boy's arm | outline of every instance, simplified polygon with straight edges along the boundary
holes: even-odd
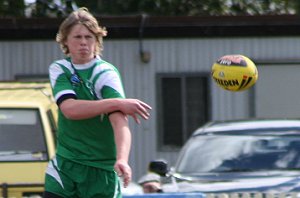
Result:
[[[120,112],[115,112],[109,116],[114,132],[116,146],[117,152],[117,156],[115,166],[114,165],[115,170],[120,177],[123,177],[124,187],[127,187],[131,181],[132,173],[131,169],[128,163],[129,156],[131,147],[131,133],[128,124],[128,120],[125,114],[124,114]]]
[[[132,116],[137,123],[140,123],[139,116],[146,120],[148,119],[150,115],[149,111],[151,108],[149,105],[137,99],[125,99],[115,98],[98,100],[94,101],[86,100],[81,100],[70,98],[63,101],[59,106],[64,115],[69,119],[77,120],[90,118],[99,115],[104,114],[108,114],[113,112],[120,111],[127,115]]]

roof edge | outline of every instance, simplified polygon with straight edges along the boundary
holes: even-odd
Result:
[[[133,38],[138,38],[142,36],[144,38],[169,38],[192,37],[225,37],[248,36],[285,36],[300,35],[300,15],[273,15],[251,16],[204,16],[200,17],[178,16],[158,16],[136,15],[130,16],[101,16],[97,18],[101,26],[105,26],[109,32],[107,39],[122,38],[120,39]],[[54,39],[60,24],[64,18],[0,18],[0,40],[37,39]]]

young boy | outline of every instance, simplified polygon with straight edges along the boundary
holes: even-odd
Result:
[[[96,19],[90,14],[86,8],[81,8],[68,16],[60,26],[56,40],[60,45],[67,58],[53,62],[49,68],[50,80],[56,102],[59,107],[59,113],[56,157],[50,161],[46,173],[44,197],[80,197],[84,198],[95,197],[107,198],[114,197],[121,197],[119,181],[118,176],[123,176],[125,188],[131,180],[131,169],[128,163],[131,141],[131,134],[128,125],[127,115],[132,116],[136,122],[140,123],[138,116],[148,120],[151,107],[142,101],[135,99],[126,99],[118,70],[111,64],[101,59],[102,39],[107,33],[105,29],[100,27]]]

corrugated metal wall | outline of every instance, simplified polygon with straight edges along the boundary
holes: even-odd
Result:
[[[51,41],[10,41],[6,42],[1,40],[0,45],[0,63],[1,67],[0,80],[13,80],[16,74],[28,74],[47,73],[47,69],[49,64],[53,61],[53,58],[61,57],[61,54],[59,50],[59,46],[57,46],[55,42]]]
[[[177,151],[171,152],[165,152],[157,150],[156,139],[157,139],[156,128],[156,89],[155,74],[161,72],[208,72],[216,59],[221,56],[227,54],[243,54],[255,60],[268,59],[294,59],[299,56],[300,46],[300,37],[272,38],[227,38],[183,39],[145,40],[143,44],[144,50],[150,52],[152,60],[148,63],[141,62],[139,55],[139,40],[104,40],[105,47],[103,54],[103,58],[117,66],[120,70],[122,74],[126,92],[128,98],[138,98],[148,103],[153,107],[151,120],[147,121],[143,121],[141,125],[136,125],[131,118],[130,124],[133,135],[133,145],[131,156],[131,163],[134,174],[134,180],[137,180],[146,170],[148,161],[157,158],[164,158],[172,164],[176,161]],[[53,41],[0,41],[0,80],[12,80],[16,74],[47,74],[48,65],[54,60],[63,57],[58,45]],[[212,81],[211,86],[212,111],[211,115],[213,120],[221,119],[246,118],[250,116],[249,104],[251,104],[250,91],[240,92],[235,93],[221,90]],[[257,65],[259,70],[261,65]]]

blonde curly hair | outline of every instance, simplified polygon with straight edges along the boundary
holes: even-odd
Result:
[[[85,27],[95,35],[97,43],[94,54],[97,55],[101,55],[101,53],[103,49],[103,39],[107,34],[106,28],[104,27],[100,27],[95,17],[89,12],[87,8],[83,7],[77,10],[72,12],[62,23],[59,28],[59,30],[56,36],[56,41],[59,43],[62,50],[64,54],[69,55],[69,50],[67,46],[65,43],[67,39],[67,37],[71,30],[74,25],[81,24],[85,26]]]

